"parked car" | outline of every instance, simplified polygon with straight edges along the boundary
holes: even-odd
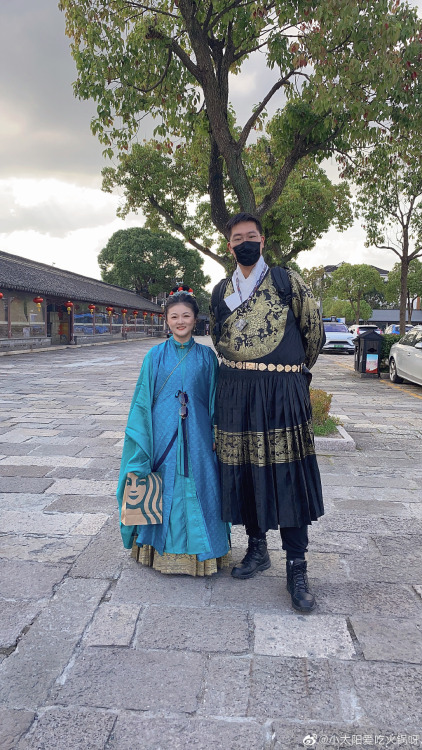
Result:
[[[355,337],[365,332],[369,331],[373,331],[381,335],[382,335],[383,331],[379,327],[374,324],[355,324],[348,329],[351,334]]]
[[[389,368],[390,380],[394,383],[401,383],[404,379],[422,386],[422,326],[417,326],[407,333],[397,342],[392,345],[389,356]]]
[[[354,354],[355,348],[353,341],[353,336],[349,331],[347,327],[344,323],[330,322],[324,322],[324,328],[326,336],[326,341],[322,349],[322,352],[342,352],[352,354]]]
[[[395,334],[399,335],[400,333],[400,325],[398,324],[392,324],[388,326],[387,326],[385,330],[384,331],[385,334]],[[406,333],[414,327],[412,324],[406,324],[405,327],[405,331]]]

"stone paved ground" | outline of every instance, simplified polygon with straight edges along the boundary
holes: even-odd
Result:
[[[0,599],[0,747],[24,750],[243,749],[263,750],[334,746],[422,746],[422,554],[419,541],[422,528],[422,387],[356,379],[351,370],[351,358],[321,356],[315,371],[314,384],[334,393],[333,408],[357,442],[356,453],[320,457],[327,515],[311,528],[310,578],[319,602],[316,612],[308,617],[293,613],[285,586],[280,546],[275,531],[269,534],[272,568],[251,581],[234,581],[227,570],[208,580],[164,576],[135,564],[120,543],[114,494],[126,414],[142,357],[153,341],[0,357],[1,399],[0,448]],[[240,560],[246,542],[242,528],[236,527],[233,534],[233,559]]]

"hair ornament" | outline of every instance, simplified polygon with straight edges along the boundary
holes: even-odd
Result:
[[[169,296],[177,296],[183,294],[191,296],[195,296],[192,288],[185,285],[185,288],[184,286],[180,286],[173,289],[173,290],[169,292]]]

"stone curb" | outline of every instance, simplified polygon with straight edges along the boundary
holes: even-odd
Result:
[[[326,454],[347,452],[356,450],[356,444],[354,440],[341,425],[337,425],[337,430],[341,437],[315,437],[315,446],[317,454]]]
[[[125,344],[138,343],[142,341],[153,341],[157,340],[162,341],[163,337],[151,337],[148,336],[135,339],[121,339],[110,341],[86,343],[87,344],[66,344],[57,346],[53,346],[29,349],[23,349],[0,352],[0,357],[45,352],[62,351],[66,349],[76,350],[77,349],[89,347],[104,346],[118,344]]]

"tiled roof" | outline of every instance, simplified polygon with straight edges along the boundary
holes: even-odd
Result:
[[[330,265],[324,266],[324,271],[327,273],[332,273],[344,264],[344,262],[342,262],[336,265]],[[370,265],[374,268],[383,276],[388,275],[389,272],[387,270],[379,268],[371,264],[368,265]]]
[[[161,307],[130,290],[48,265],[0,251],[0,292],[9,289],[22,291],[54,297],[65,297],[73,301],[83,301],[101,304],[135,308],[142,310],[161,312]]]
[[[376,322],[383,323],[387,322],[389,324],[398,323],[400,318],[400,311],[397,309],[387,310],[373,310],[372,316],[369,319],[370,322]],[[422,310],[412,310],[412,322],[414,325],[422,323]],[[407,311],[406,312],[406,323],[408,319]]]

